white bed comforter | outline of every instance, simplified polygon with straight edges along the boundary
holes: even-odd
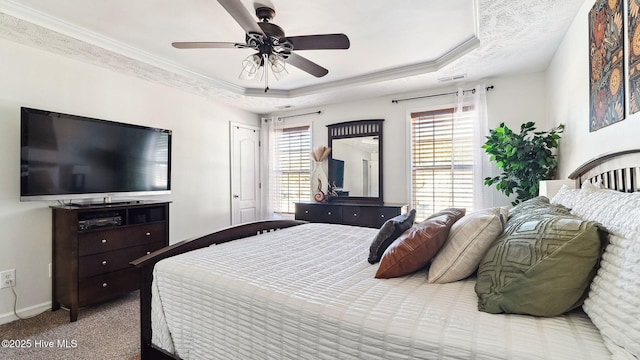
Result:
[[[597,330],[585,314],[576,312],[557,318],[540,318],[516,315],[494,315],[478,312],[473,279],[443,285],[427,283],[427,273],[422,271],[406,277],[384,280],[373,278],[378,266],[367,263],[369,245],[378,230],[351,226],[320,224],[306,224],[183,254],[157,263],[154,272],[152,309],[153,343],[185,359],[495,359],[606,359],[610,357]]]

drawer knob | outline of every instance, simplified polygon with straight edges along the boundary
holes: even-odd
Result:
[[[146,232],[146,236],[150,236],[152,234],[150,232]]]
[[[328,214],[329,215],[333,214],[329,211]]]
[[[106,239],[102,239],[101,242],[102,243],[104,244],[108,242],[107,241]]]
[[[353,216],[356,217],[357,217],[357,213],[354,213]]]
[[[148,255],[152,252],[149,251],[147,251],[146,254]]]
[[[307,210],[306,209],[305,214],[308,214],[310,212]]]
[[[108,261],[104,260],[100,263],[103,265],[107,265],[107,262]]]
[[[102,284],[102,287],[105,288],[109,285],[105,282],[105,283]]]
[[[383,214],[381,214],[381,218],[384,218],[386,216]]]

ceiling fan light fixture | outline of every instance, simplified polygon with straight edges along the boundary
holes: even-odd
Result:
[[[270,54],[268,57],[268,63],[270,64],[271,70],[275,78],[279,80],[285,77],[288,73],[286,68],[286,64],[282,55],[278,54]]]
[[[262,57],[258,54],[253,54],[244,59],[242,63],[243,68],[239,76],[239,80],[246,80],[261,79],[263,71],[263,61]]]

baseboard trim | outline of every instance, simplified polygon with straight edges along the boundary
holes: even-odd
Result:
[[[18,314],[22,317],[30,317],[41,313],[52,308],[51,300],[43,303],[20,309],[17,310]],[[12,322],[18,319],[12,311],[0,315],[0,325]]]

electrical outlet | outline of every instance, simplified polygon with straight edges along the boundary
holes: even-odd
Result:
[[[3,288],[7,288],[11,286],[11,285],[15,286],[16,282],[15,269],[9,269],[11,270],[7,270],[0,272],[0,289]]]

